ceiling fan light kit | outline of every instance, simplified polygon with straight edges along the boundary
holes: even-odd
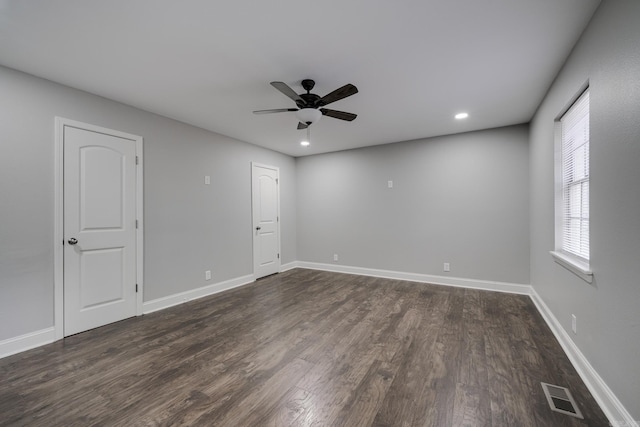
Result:
[[[303,79],[301,84],[306,93],[298,94],[290,87],[286,83],[277,81],[271,82],[272,86],[289,98],[293,100],[298,108],[285,108],[254,111],[254,114],[264,114],[286,112],[295,112],[298,122],[297,129],[306,129],[312,124],[317,123],[322,115],[346,121],[353,121],[357,116],[356,114],[324,108],[320,108],[329,104],[358,93],[358,89],[352,84],[345,85],[322,97],[310,92],[316,84],[312,79]]]
[[[319,121],[322,115],[321,111],[317,109],[311,108],[303,108],[296,111],[295,114],[299,121],[300,122],[305,124],[308,126],[315,123]]]

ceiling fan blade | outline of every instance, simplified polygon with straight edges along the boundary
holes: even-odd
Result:
[[[357,116],[356,114],[340,111],[330,109],[322,108],[319,110],[321,111],[323,115],[338,119],[344,120],[347,121],[353,121]]]
[[[297,102],[301,102],[304,103],[304,100],[291,88],[286,84],[282,82],[275,81],[270,83],[272,86],[285,95],[297,103]]]
[[[358,93],[358,89],[352,84],[348,84],[326,95],[319,100],[319,105],[323,106],[355,94]]]
[[[287,112],[291,112],[298,111],[298,109],[296,108],[285,108],[281,109],[273,109],[261,110],[253,111],[254,114],[267,114],[272,113]]]
[[[297,128],[298,130],[305,129],[309,126],[308,125],[304,123],[300,122],[299,121]]]

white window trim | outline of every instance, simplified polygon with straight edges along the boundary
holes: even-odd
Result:
[[[593,279],[593,273],[588,263],[581,261],[576,257],[566,254],[562,252],[554,251],[550,251],[550,253],[553,257],[555,262],[564,267],[584,280],[589,283],[592,283]]]

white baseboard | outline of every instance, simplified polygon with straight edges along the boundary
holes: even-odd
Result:
[[[160,310],[184,303],[188,301],[200,298],[241,286],[255,281],[253,274],[251,274],[210,285],[153,300],[143,303],[143,314],[148,314]]]
[[[55,331],[53,327],[48,328],[0,341],[0,358],[2,358],[25,351],[47,344],[51,343],[55,341]]]
[[[280,272],[284,272],[295,268],[299,267],[298,262],[299,261],[294,261],[289,263],[283,264],[281,265]]]
[[[583,381],[609,420],[612,427],[638,427],[638,421],[633,418],[595,370],[584,355],[576,345],[546,304],[533,288],[530,297],[531,298],[562,347],[567,356]]]
[[[518,294],[530,295],[531,291],[531,285],[489,281],[454,277],[402,272],[376,269],[329,264],[306,262],[298,261],[296,266],[303,268],[335,272],[401,280],[449,286],[486,290]]]

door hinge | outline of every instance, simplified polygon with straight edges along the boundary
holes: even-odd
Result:
[[[139,158],[136,154],[135,159],[135,164],[138,165],[139,163]]]
[[[279,180],[277,177],[275,181],[276,181],[276,184],[279,184]]]
[[[278,252],[277,256],[278,260],[280,258],[280,254]]]
[[[136,284],[135,291],[137,294],[138,292],[138,284]]]
[[[135,228],[138,229],[139,225],[137,218],[135,221]]]

